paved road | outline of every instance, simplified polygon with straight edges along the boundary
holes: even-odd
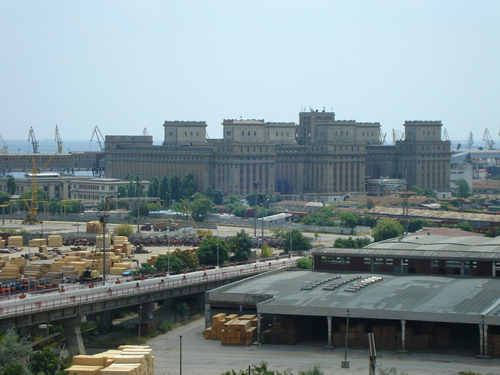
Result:
[[[339,375],[347,374],[354,375],[368,374],[368,349],[348,350],[348,357],[350,364],[350,369],[342,369],[341,365],[345,352],[343,348],[325,349],[320,342],[308,342],[295,346],[274,345],[252,346],[222,346],[218,340],[205,340],[202,334],[204,327],[204,318],[176,329],[166,334],[158,336],[147,343],[155,350],[155,375],[175,375],[180,373],[180,364],[179,336],[182,336],[182,375],[217,375],[232,369],[237,371],[247,369],[249,365],[266,361],[271,369],[283,370],[291,369],[295,375],[301,370],[307,370],[315,364],[319,364],[326,375],[334,374]],[[399,374],[406,372],[411,375],[455,375],[462,371],[470,370],[484,374],[500,374],[500,359],[477,359],[472,356],[460,356],[420,353],[399,354],[395,352],[388,351],[379,353],[377,365],[386,370],[392,367],[396,368]]]

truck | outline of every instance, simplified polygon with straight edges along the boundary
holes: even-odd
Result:
[[[168,227],[167,223],[165,222],[156,222],[154,225],[154,231],[166,231]]]
[[[151,231],[152,227],[151,224],[147,223],[143,225],[140,228],[141,231]]]

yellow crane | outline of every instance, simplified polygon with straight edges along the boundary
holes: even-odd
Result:
[[[28,206],[28,212],[25,218],[22,223],[25,224],[35,224],[41,222],[38,218],[38,206],[37,185],[37,178],[38,174],[42,172],[52,161],[57,154],[61,151],[62,147],[59,147],[58,151],[51,156],[40,169],[37,168],[36,163],[36,159],[32,157],[32,164],[31,185],[31,197],[30,204],[26,203]]]
[[[186,214],[196,230],[198,236],[204,236],[206,237],[214,235],[210,229],[200,229],[193,218],[191,214],[191,213],[185,205],[184,207],[184,213]]]

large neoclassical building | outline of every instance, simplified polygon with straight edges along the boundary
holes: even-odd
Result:
[[[105,162],[106,178],[123,178],[128,173],[140,173],[143,178],[193,174],[199,189],[203,191],[210,186],[227,194],[244,195],[256,191],[268,193],[297,194],[341,194],[365,191],[365,178],[388,177],[406,179],[408,187],[415,185],[440,191],[449,191],[450,167],[450,142],[441,140],[441,121],[405,121],[405,138],[388,147],[382,143],[380,123],[365,123],[335,119],[335,112],[312,111],[299,113],[299,124],[267,122],[263,120],[223,120],[223,139],[208,139],[206,133],[207,122],[183,121],[164,121],[164,140],[162,145],[153,145],[152,136],[105,136]]]

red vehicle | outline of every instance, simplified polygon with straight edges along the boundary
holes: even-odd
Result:
[[[141,226],[140,229],[142,231],[151,231],[152,227],[151,224],[145,224]]]

